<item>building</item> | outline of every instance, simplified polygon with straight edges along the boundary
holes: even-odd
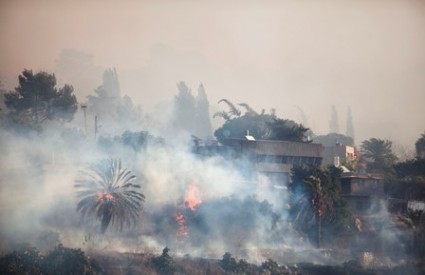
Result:
[[[244,139],[228,139],[222,142],[224,148],[231,152],[235,158],[241,158],[248,161],[252,165],[254,172],[258,175],[265,175],[275,187],[285,186],[289,183],[290,179],[291,168],[295,165],[308,165],[321,166],[323,157],[323,146],[319,144],[270,140],[256,140],[249,136]]]
[[[345,197],[352,211],[357,214],[366,214],[371,207],[374,202],[381,200],[385,198],[384,181],[383,175],[379,174],[372,174],[358,173],[348,172],[342,174],[341,179],[341,193],[343,197]]]
[[[323,165],[327,166],[328,165],[332,165],[338,166],[346,164],[351,165],[356,161],[356,151],[354,147],[345,145],[338,143],[337,142],[334,146],[328,147],[324,147],[323,161]]]

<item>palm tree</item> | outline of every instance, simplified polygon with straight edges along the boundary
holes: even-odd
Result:
[[[307,220],[305,219],[310,219],[315,218],[317,227],[317,243],[319,248],[321,246],[322,232],[322,220],[325,215],[332,210],[332,200],[325,190],[322,184],[322,180],[318,177],[310,176],[302,181],[308,189],[301,196],[298,201],[299,211],[295,219],[295,222],[302,222]]]
[[[425,236],[424,231],[425,233],[425,212],[422,210],[413,210],[409,208],[406,213],[400,216],[399,215],[399,220],[404,223],[407,227],[413,231],[412,248],[423,249],[424,244],[423,241]]]
[[[233,103],[226,99],[222,99],[217,102],[219,103],[223,102],[227,104],[229,108],[229,111],[227,112],[221,112],[215,113],[213,117],[220,116],[218,117],[222,117],[227,120],[231,119],[233,117],[240,117],[241,115],[241,111],[238,109],[236,107]]]
[[[373,171],[377,171],[381,172],[386,171],[394,164],[397,159],[397,157],[393,154],[392,149],[392,142],[388,140],[384,140],[373,138],[363,141],[361,148],[364,157],[368,158],[371,162],[368,165],[368,170]]]
[[[240,103],[239,105],[245,108],[246,110],[246,114],[256,116],[258,116],[258,113],[251,107],[247,104],[245,103]]]
[[[136,224],[145,196],[136,190],[141,186],[131,183],[136,177],[129,171],[125,168],[121,168],[121,160],[102,160],[86,172],[82,172],[81,179],[76,180],[75,186],[78,190],[77,195],[80,199],[76,209],[81,215],[83,219],[94,218],[101,221],[101,233],[104,233],[110,224],[122,230],[125,225],[129,227]]]

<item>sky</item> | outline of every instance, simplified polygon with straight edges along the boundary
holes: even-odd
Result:
[[[411,147],[425,130],[425,0],[279,0],[214,1],[210,0],[96,1],[0,0],[0,80],[7,90],[17,86],[17,77],[24,68],[55,73],[59,83],[73,84],[80,103],[101,83],[102,70],[115,67],[120,80],[122,94],[127,94],[148,113],[161,103],[171,100],[177,92],[176,83],[183,80],[190,86],[195,94],[199,83],[203,83],[209,98],[212,112],[226,107],[216,103],[224,97],[235,103],[247,103],[256,110],[276,108],[278,116],[304,122],[317,134],[328,133],[332,105],[336,105],[341,133],[345,134],[347,107],[351,107],[357,144],[372,137],[392,140],[396,143]],[[308,120],[303,121],[302,112]]]

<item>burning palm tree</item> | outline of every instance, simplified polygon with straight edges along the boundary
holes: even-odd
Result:
[[[104,233],[110,224],[116,226],[121,231],[125,225],[129,227],[136,224],[145,196],[136,190],[141,186],[132,183],[136,178],[131,172],[121,166],[121,160],[110,160],[103,160],[93,167],[88,171],[82,172],[82,178],[77,180],[75,186],[78,190],[77,195],[80,199],[76,210],[81,213],[82,219],[93,218],[101,220],[101,232]]]

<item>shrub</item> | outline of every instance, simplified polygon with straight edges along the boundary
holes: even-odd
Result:
[[[37,249],[32,247],[33,248],[24,249],[17,252],[15,251],[0,258],[0,268],[1,274],[9,275],[32,274],[36,275],[37,274],[42,274],[41,266],[43,261],[43,257]]]
[[[176,271],[176,264],[173,259],[168,253],[170,248],[166,247],[163,250],[163,251],[161,256],[155,257],[152,260],[152,262],[153,266],[158,273],[166,275],[174,274]]]

